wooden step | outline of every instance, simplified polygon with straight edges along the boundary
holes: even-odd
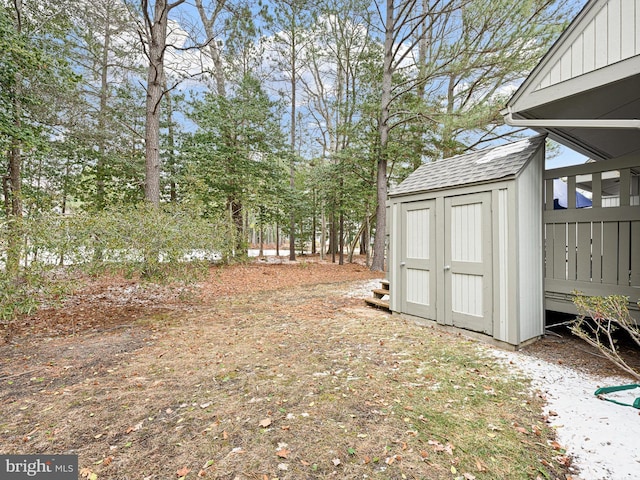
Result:
[[[388,310],[389,310],[389,302],[382,300],[378,298],[365,298],[365,302],[369,305],[383,309]]]
[[[373,289],[372,291],[373,293],[375,298],[380,299],[384,297],[385,295],[389,295],[390,293],[391,292],[387,289]]]
[[[381,279],[381,284],[383,288],[383,289],[390,290],[390,283],[387,279],[383,279],[382,281]]]

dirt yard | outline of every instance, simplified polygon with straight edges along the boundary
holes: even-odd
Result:
[[[207,281],[192,289],[144,286],[120,278],[90,282],[62,305],[44,310],[18,324],[11,338],[0,346],[0,451],[6,454],[51,453],[79,453],[83,479],[165,479],[178,478],[255,479],[378,478],[382,479],[571,478],[566,469],[571,464],[540,414],[541,400],[533,397],[517,379],[508,379],[499,367],[479,357],[474,342],[420,327],[364,305],[361,295],[352,293],[355,286],[380,277],[358,263],[343,266],[303,259],[293,264],[253,264],[213,268]]]

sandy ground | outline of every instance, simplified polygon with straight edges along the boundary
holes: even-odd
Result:
[[[611,403],[594,396],[595,390],[600,387],[633,384],[629,378],[601,376],[585,373],[564,365],[555,364],[522,352],[509,352],[493,350],[495,356],[514,365],[533,380],[533,387],[545,393],[547,401],[546,413],[552,426],[556,427],[558,441],[573,458],[573,464],[579,471],[576,478],[584,480],[628,480],[640,478],[640,410]],[[640,388],[606,396],[631,405],[635,398],[640,396]]]

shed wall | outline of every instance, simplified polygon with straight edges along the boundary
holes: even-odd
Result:
[[[436,206],[436,236],[439,252],[444,248],[444,243],[451,240],[445,237],[444,216],[446,199],[463,197],[482,193],[489,194],[491,199],[491,255],[493,259],[491,265],[492,276],[491,284],[484,287],[491,290],[493,309],[491,314],[493,327],[492,337],[515,346],[531,338],[539,336],[543,328],[543,301],[541,252],[542,248],[542,225],[528,225],[532,221],[541,222],[541,202],[540,183],[536,191],[536,181],[541,182],[542,172],[540,165],[543,153],[539,153],[538,158],[529,164],[537,163],[521,175],[518,180],[501,181],[483,185],[468,186],[449,190],[403,196],[390,199],[391,228],[388,278],[391,284],[390,311],[401,313],[411,313],[403,311],[403,296],[411,295],[411,289],[401,285],[401,251],[404,240],[401,224],[402,206],[433,199]],[[437,290],[436,315],[428,319],[443,324],[452,324],[447,315],[443,284],[444,280],[443,265],[437,264],[437,284],[430,287]],[[478,256],[478,252],[471,248],[464,248],[458,252],[460,257]],[[452,224],[452,232],[460,231],[471,219]],[[516,219],[516,211],[521,206],[528,211]],[[516,247],[516,241],[520,236],[525,240],[522,248]],[[522,289],[517,287],[518,282],[524,282]],[[451,246],[455,248],[459,242],[453,241]],[[538,257],[530,260],[533,251]],[[458,213],[470,213],[465,210]],[[458,238],[467,238],[465,234]]]
[[[514,222],[509,220],[510,216],[509,207],[509,198],[513,194],[507,187],[494,190],[494,240],[493,245],[496,270],[497,275],[494,281],[496,287],[493,292],[495,309],[494,316],[494,337],[505,342],[514,343],[518,339],[508,318],[516,318],[515,302],[510,300],[509,285],[515,283],[509,279],[513,277],[515,250],[511,246],[514,242],[515,235]]]
[[[542,224],[543,204],[543,169],[544,149],[536,153],[537,156],[521,174],[517,180],[516,187],[517,205],[516,209],[517,229],[517,283],[518,290],[516,294],[519,322],[518,343],[540,336],[544,333],[544,309],[543,247],[543,229]]]

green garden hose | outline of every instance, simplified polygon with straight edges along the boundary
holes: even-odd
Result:
[[[628,385],[616,386],[598,388],[593,394],[597,396],[602,399],[619,405],[632,407],[640,410],[640,397],[636,398],[633,404],[624,403],[613,399],[605,398],[603,395],[610,393],[622,391],[629,390],[636,388],[640,388],[640,385],[636,384],[632,384]]]

